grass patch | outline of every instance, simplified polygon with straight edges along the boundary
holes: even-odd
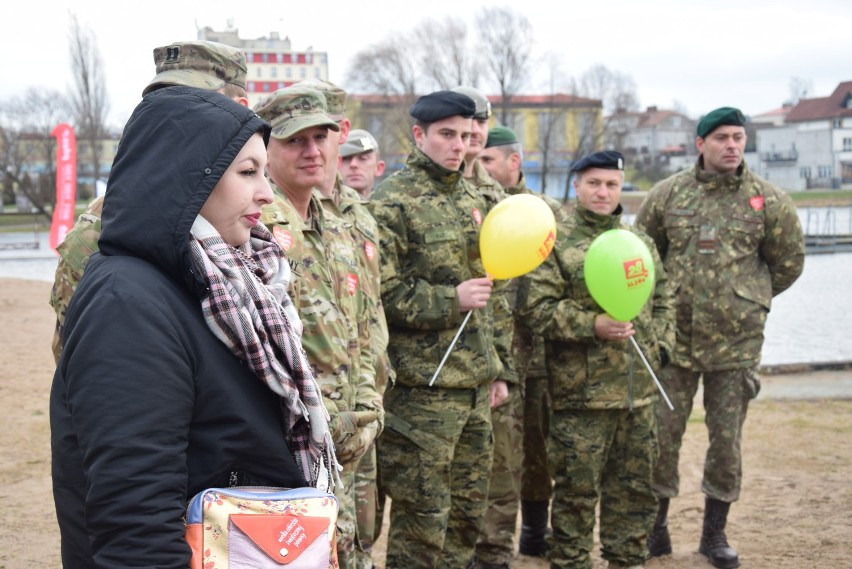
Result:
[[[794,192],[789,192],[794,202],[806,201],[812,199],[835,199],[847,201],[852,203],[852,190],[806,190],[808,191]]]

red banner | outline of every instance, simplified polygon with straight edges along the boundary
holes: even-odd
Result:
[[[57,125],[50,134],[57,139],[56,160],[56,198],[49,238],[49,245],[55,251],[57,247],[63,240],[74,224],[75,220],[76,186],[77,182],[76,169],[76,138],[73,127],[65,123]]]

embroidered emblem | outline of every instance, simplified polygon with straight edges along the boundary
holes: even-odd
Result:
[[[291,232],[276,226],[273,229],[273,235],[278,243],[285,251],[289,250],[293,243],[293,237]]]

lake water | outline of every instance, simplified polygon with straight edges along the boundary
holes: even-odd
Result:
[[[852,253],[807,254],[803,274],[789,289],[773,299],[772,308],[767,323],[762,361],[764,365],[790,363],[852,361]]]
[[[852,361],[852,253],[807,254],[803,274],[792,287],[774,299],[767,323],[762,361],[762,365]],[[12,250],[0,248],[0,278],[17,278],[53,282],[57,259],[48,248],[46,234],[18,235],[13,238],[18,241],[29,241],[29,248]],[[13,241],[9,234],[0,234],[0,245]],[[837,232],[844,233],[846,227],[840,226]]]

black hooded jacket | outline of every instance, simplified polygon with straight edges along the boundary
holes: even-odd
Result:
[[[282,429],[279,398],[215,337],[205,322],[200,303],[207,289],[194,271],[188,242],[191,226],[217,182],[249,138],[259,130],[268,136],[268,126],[255,113],[220,94],[184,87],[171,87],[152,92],[140,102],[127,124],[112,170],[105,199],[100,252],[92,257],[67,312],[63,353],[54,376],[50,404],[53,484],[64,568],[189,567],[190,550],[184,539],[183,511],[188,499],[206,487],[251,484],[297,487],[305,484],[288,448]]]

